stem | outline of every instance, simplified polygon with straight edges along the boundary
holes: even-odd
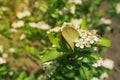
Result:
[[[82,63],[80,64],[82,69],[82,70],[85,75],[86,80],[88,80],[88,78],[84,69]]]

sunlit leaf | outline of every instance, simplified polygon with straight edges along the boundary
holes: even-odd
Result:
[[[102,37],[100,41],[101,42],[96,43],[102,46],[109,47],[111,46],[111,40],[107,38],[103,37]]]
[[[86,24],[86,19],[84,18],[83,17],[82,22],[80,28],[83,29],[87,29],[87,24],[86,26],[87,22]]]
[[[101,57],[96,53],[92,53],[89,55],[95,59],[99,59]]]
[[[60,39],[54,34],[56,33],[50,33],[49,32],[48,37],[51,43],[57,47],[58,48],[60,48]]]
[[[45,53],[41,58],[41,60],[43,63],[48,61],[53,60],[61,56],[62,54],[59,52],[54,48],[52,49],[50,49],[47,51]]]
[[[27,52],[28,52],[34,56],[38,58],[39,58],[40,51],[36,48],[35,47],[27,46],[25,48]]]
[[[62,34],[64,38],[70,46],[74,52],[74,41],[78,39],[79,38],[79,34],[77,30],[72,27],[64,27],[62,30]]]

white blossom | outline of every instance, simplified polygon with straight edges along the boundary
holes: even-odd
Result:
[[[38,24],[34,22],[30,22],[29,25],[30,27],[35,28],[39,25]]]
[[[47,34],[51,33],[51,32],[59,32],[59,31],[63,31],[64,27],[72,27],[77,30],[76,31],[78,31],[79,34],[79,39],[75,40],[74,43],[76,47],[81,48],[82,49],[86,47],[88,48],[91,47],[92,44],[94,44],[95,42],[99,42],[101,40],[99,39],[99,35],[97,35],[97,31],[96,30],[83,30],[83,29],[75,28],[74,25],[71,23],[64,22],[63,24],[62,27],[55,27],[56,28],[50,29],[49,31],[47,31]],[[80,24],[79,21],[81,22],[81,19],[80,19],[78,22],[77,21],[74,21],[76,26],[77,25],[78,26]],[[77,22],[77,23],[76,22]]]
[[[92,46],[91,45],[95,43],[95,42],[99,42],[99,38],[98,35],[97,35],[95,30],[91,31],[87,30],[77,29],[77,31],[78,31],[80,35],[80,39],[76,40],[75,41],[75,46],[77,47],[84,48],[84,46],[88,48]]]
[[[108,74],[105,72],[101,74],[100,79],[103,80],[107,79],[108,78]]]
[[[99,78],[95,77],[94,77],[90,80],[101,80]]]
[[[2,6],[1,9],[3,11],[8,11],[10,9],[7,7]]]
[[[26,37],[26,35],[25,34],[21,34],[20,39],[21,40],[25,39]]]
[[[92,65],[94,67],[98,67],[102,66],[103,61],[101,57],[100,59],[96,61],[97,62]]]
[[[78,4],[82,4],[83,0],[68,0],[68,3],[73,3]]]
[[[113,29],[109,26],[108,26],[105,28],[106,32],[109,32]]]
[[[120,4],[119,2],[116,6],[116,13],[119,14],[120,14]]]
[[[14,22],[12,23],[12,27],[15,28],[19,28],[23,27],[25,23],[23,22],[25,21],[20,20],[16,22]]]
[[[109,69],[113,69],[114,67],[114,62],[113,61],[109,59],[105,59],[104,61],[103,59],[102,66]]]
[[[101,17],[100,24],[107,24],[108,25],[112,23],[110,19],[102,18]]]
[[[8,54],[4,53],[2,55],[3,58],[7,58],[8,56]]]
[[[45,30],[51,29],[50,28],[50,26],[46,23],[43,21],[41,21],[36,24],[38,24],[38,28]]]
[[[55,32],[59,32],[61,28],[60,27],[56,27],[52,30]]]
[[[76,19],[72,18],[71,21],[71,22],[75,27],[76,28],[78,29],[80,26],[82,22],[82,19]]]
[[[75,40],[75,44],[76,42],[75,46],[80,48],[84,48],[84,40],[82,39],[78,39],[80,40]]]
[[[56,26],[56,27],[47,31],[47,35],[48,34],[52,32],[59,32],[61,29],[61,27]]]
[[[21,12],[17,12],[17,18],[21,19],[28,16],[31,16],[31,12],[29,10],[25,10]]]
[[[98,51],[98,47],[93,47],[94,52],[95,51]]]
[[[11,76],[15,73],[12,71],[10,71],[9,74]]]
[[[30,22],[29,25],[30,27],[35,28],[46,30],[50,29],[50,26],[46,23],[43,21],[41,21],[37,23],[33,22]]]
[[[75,5],[70,7],[70,12],[73,14],[75,14],[76,6]]]
[[[5,64],[6,62],[6,60],[4,58],[0,57],[0,64]]]
[[[9,52],[14,53],[15,52],[15,48],[9,48]]]
[[[10,31],[12,32],[16,32],[18,31],[14,28],[11,28]]]

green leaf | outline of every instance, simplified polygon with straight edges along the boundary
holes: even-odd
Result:
[[[107,38],[103,37],[102,37],[100,41],[101,42],[96,43],[102,46],[109,47],[111,46],[111,40]]]
[[[48,49],[43,55],[41,58],[41,60],[43,63],[48,61],[53,60],[63,55],[54,48],[51,49]]]
[[[88,67],[84,67],[83,64],[80,69],[81,76],[82,80],[90,80],[91,73]]]
[[[74,71],[71,71],[67,72],[64,74],[66,77],[73,78],[75,74],[75,72]]]
[[[5,66],[1,66],[3,67],[0,67],[0,71],[5,71],[7,68]]]
[[[95,59],[99,59],[100,58],[98,54],[96,53],[91,53],[90,56]]]
[[[79,34],[77,30],[72,27],[64,27],[62,30],[62,35],[67,42],[69,44],[73,51],[74,51],[74,41],[78,39],[79,39]]]
[[[24,71],[22,72],[21,72],[19,76],[18,76],[16,80],[24,80],[24,79],[26,76],[26,72]]]
[[[81,22],[80,28],[83,29],[87,29],[87,25],[85,17],[83,17],[82,24]]]
[[[1,24],[0,27],[0,31],[6,31],[10,25],[10,23],[9,22],[5,22]]]
[[[27,46],[25,48],[27,52],[28,52],[34,56],[35,57],[39,58],[40,51],[36,48],[35,47]]]
[[[50,33],[49,32],[48,37],[51,43],[57,47],[58,48],[60,48],[60,40],[55,33]]]

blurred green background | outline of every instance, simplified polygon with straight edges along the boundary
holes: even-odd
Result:
[[[47,48],[51,46],[51,44],[48,39],[46,32],[50,29],[56,27],[61,27],[61,25],[65,22],[70,22],[74,24],[75,25],[80,25],[82,19],[82,21],[86,21],[85,23],[87,27],[91,29],[95,29],[99,30],[101,35],[104,35],[112,40],[112,46],[109,48],[101,51],[106,52],[108,53],[103,55],[103,58],[108,58],[112,59],[115,63],[115,73],[110,75],[109,79],[107,80],[119,80],[120,70],[120,57],[119,59],[120,53],[119,55],[120,49],[119,50],[120,43],[120,0],[0,0],[0,80],[48,80],[43,76],[48,74],[43,70],[43,66],[40,60],[41,56]]]

